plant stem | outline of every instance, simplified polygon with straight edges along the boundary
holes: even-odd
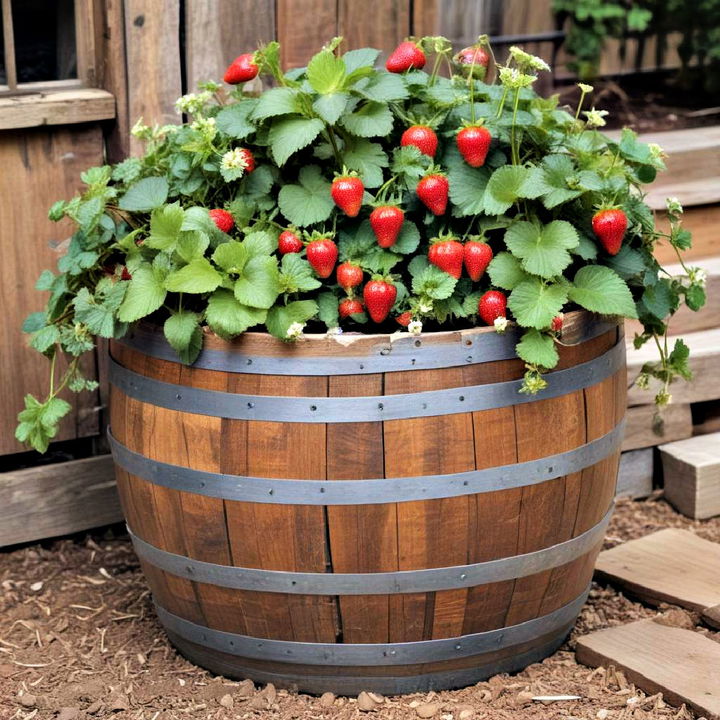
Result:
[[[333,150],[334,157],[339,168],[342,168],[342,158],[340,154],[335,135],[333,130],[331,126],[328,125],[326,126],[328,138]]]
[[[519,164],[519,149],[516,145],[516,119],[519,105],[520,89],[518,86],[515,92],[515,97],[514,101],[512,122],[511,131],[511,148],[513,164]]]
[[[501,115],[504,109],[505,102],[508,92],[508,88],[506,85],[503,90],[502,96],[499,102],[498,110],[496,115],[496,119],[500,118]]]

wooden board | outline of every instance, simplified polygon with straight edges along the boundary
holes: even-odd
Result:
[[[649,695],[662,692],[664,700],[675,706],[685,704],[710,720],[720,719],[720,677],[717,672],[720,665],[720,644],[698,633],[689,630],[661,625],[649,619],[592,633],[577,640],[576,655],[578,662],[594,667],[612,665],[625,673],[627,679]]]
[[[284,69],[305,66],[313,55],[319,51],[322,46],[337,34],[337,0],[277,0],[276,6],[278,35],[277,39],[281,45],[281,60]]]
[[[622,446],[623,451],[652,447],[661,444],[692,437],[692,417],[690,404],[669,404],[660,414],[661,422],[656,422],[657,409],[655,405],[641,405],[627,408],[625,434]]]
[[[90,88],[38,93],[0,98],[0,130],[48,125],[62,125],[111,119],[115,117],[115,101],[113,95],[105,90]]]
[[[598,580],[611,583],[652,605],[667,602],[698,611],[710,606],[720,603],[720,544],[703,539],[686,530],[668,528],[623,544],[600,553],[596,566],[596,576]]]
[[[195,92],[199,81],[212,80],[221,81],[226,67],[238,54],[254,51],[262,43],[267,43],[275,38],[275,5],[264,0],[185,0],[185,22],[186,32],[185,51],[187,92]]]
[[[670,443],[660,447],[665,483],[665,496],[674,507],[687,516],[698,519],[706,519],[720,514],[720,436],[719,432]]]
[[[701,617],[704,623],[713,628],[720,630],[720,605],[716,605],[702,610]]]
[[[115,483],[112,459],[107,454],[99,457],[42,466],[0,474],[0,547],[68,534],[121,521],[123,518]]]
[[[380,48],[384,57],[391,52],[397,44],[410,35],[410,3],[405,0],[365,0],[361,2],[354,0],[338,0],[338,31],[346,40],[346,49],[368,47]]]
[[[182,92],[180,48],[180,0],[125,0],[125,30],[127,61],[128,110],[131,127],[141,116],[147,126],[179,123],[181,119],[175,108],[175,102]],[[131,152],[136,155],[142,153],[145,144],[132,137],[130,143]]]
[[[669,325],[671,335],[683,335],[687,333],[720,327],[720,256],[690,260],[690,265],[700,267],[707,272],[707,282],[706,286],[707,300],[705,305],[698,311],[693,311],[685,306],[681,307],[673,317]],[[625,324],[627,337],[631,339],[635,333],[642,333],[642,327],[638,321],[627,320]],[[665,265],[665,268],[669,274],[675,276],[684,275],[682,268],[679,264]]]
[[[23,408],[23,398],[26,393],[42,395],[48,390],[49,362],[27,344],[27,337],[20,332],[23,320],[29,313],[43,309],[47,294],[34,290],[35,281],[43,269],[55,269],[64,242],[74,230],[71,222],[52,223],[47,217],[47,208],[56,198],[71,198],[82,186],[79,176],[87,167],[103,164],[102,134],[98,125],[69,128],[35,129],[24,131],[8,131],[0,134],[0,210],[0,250],[3,254],[0,269],[0,303],[5,319],[0,330],[0,364],[3,381],[0,386],[0,455],[26,450],[14,437],[17,413]],[[97,393],[85,392],[79,395],[67,392],[62,395],[73,405],[73,411],[62,422],[56,440],[63,440],[94,435],[98,432],[97,409]],[[95,361],[91,355],[83,364],[85,376],[95,377]]]
[[[683,340],[690,349],[690,366],[694,374],[692,381],[679,380],[671,385],[670,390],[674,403],[692,403],[720,399],[720,327],[684,335]],[[627,360],[628,374],[628,402],[630,406],[651,404],[659,384],[653,381],[649,390],[642,390],[634,385],[644,363],[658,361],[657,347],[650,341],[637,351],[632,346],[632,340],[628,339],[628,354]]]
[[[652,493],[654,474],[654,456],[655,452],[652,447],[643,449],[626,451],[621,454],[616,492],[616,497],[629,497],[635,499],[646,497]]]
[[[720,255],[720,234],[717,230],[720,220],[720,203],[706,205],[701,205],[686,208],[682,220],[682,226],[692,233],[692,247],[681,254],[685,262]],[[660,263],[665,264],[677,263],[678,258],[675,250],[668,242],[664,241],[657,245],[654,254]],[[656,217],[656,226],[661,232],[669,233],[669,224],[663,212],[657,212]]]

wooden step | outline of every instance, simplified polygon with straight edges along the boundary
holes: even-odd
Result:
[[[692,233],[692,247],[682,253],[684,261],[693,260],[720,255],[720,234],[718,230],[720,223],[720,203],[711,204],[685,208],[682,221],[683,227]],[[677,262],[677,252],[666,240],[656,246],[654,254],[661,264],[671,264]],[[664,212],[656,212],[656,226],[661,232],[669,233],[670,227]],[[672,192],[668,192],[668,196],[672,196]]]
[[[641,449],[622,452],[620,459],[616,492],[616,497],[626,497],[637,499],[649,496],[653,492],[654,469],[654,448]]]
[[[665,496],[674,507],[686,516],[698,519],[706,519],[720,514],[720,431],[670,443],[659,446],[665,481]],[[720,585],[720,574],[717,581]]]
[[[650,619],[636,622],[591,633],[578,639],[576,653],[577,661],[592,667],[611,665],[623,671],[630,682],[649,694],[662,693],[665,701],[675,706],[685,704],[709,720],[719,720],[720,713],[720,644],[694,631],[659,624]]]
[[[655,421],[656,409],[655,405],[642,405],[627,408],[625,434],[622,446],[623,451],[652,447],[691,437],[693,433],[692,417],[690,405],[685,403],[668,405],[661,413],[662,423],[658,425]]]
[[[629,541],[614,548],[601,552],[596,563],[596,580],[610,583],[652,605],[667,602],[693,610],[700,611],[720,603],[720,544],[703,539],[686,530],[668,528],[651,534],[639,539]]]

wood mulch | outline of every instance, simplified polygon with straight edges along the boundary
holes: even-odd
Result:
[[[356,717],[364,715],[386,718],[436,717],[440,720],[581,718],[607,720],[691,719],[694,715],[686,709],[669,707],[659,695],[648,697],[628,683],[620,671],[588,668],[577,664],[572,650],[578,634],[660,614],[666,623],[695,629],[699,618],[680,608],[651,609],[631,600],[609,587],[594,586],[574,633],[566,645],[547,660],[513,676],[501,675],[464,690],[386,698],[375,696],[356,698],[317,697],[216,678],[179,657],[168,643],[153,614],[150,599],[136,559],[126,536],[110,532],[54,541],[0,553],[0,719],[117,720],[164,720],[172,718],[226,720],[259,717],[311,719]],[[720,518],[698,523],[676,514],[660,497],[640,502],[620,501],[608,532],[607,548],[665,527],[686,527],[707,539],[720,542]],[[579,695],[578,700],[537,701],[534,696]],[[701,627],[699,631],[720,642],[720,634]]]

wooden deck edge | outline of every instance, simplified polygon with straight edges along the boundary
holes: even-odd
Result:
[[[115,483],[113,464],[110,454],[0,474],[0,547],[60,536],[122,521],[123,516]]]

